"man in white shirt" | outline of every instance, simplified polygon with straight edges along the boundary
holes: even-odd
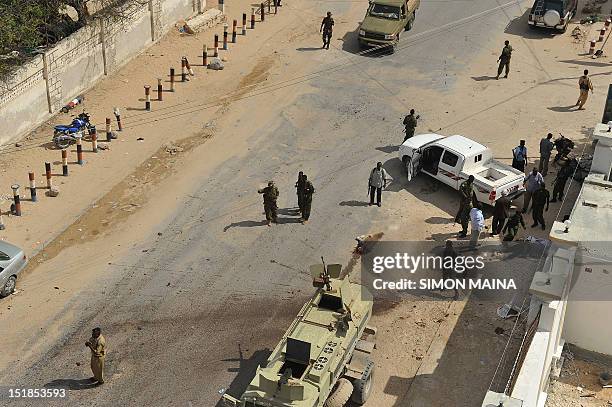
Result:
[[[369,189],[370,201],[369,205],[373,205],[375,196],[376,194],[377,206],[381,207],[381,197],[382,189],[386,187],[388,175],[384,168],[382,167],[382,163],[378,161],[376,168],[372,169],[369,179]]]
[[[471,230],[470,247],[475,248],[478,244],[479,239],[482,232],[484,231],[485,227],[484,217],[479,205],[477,205],[470,210]]]

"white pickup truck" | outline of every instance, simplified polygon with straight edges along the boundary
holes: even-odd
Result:
[[[458,190],[461,183],[467,179],[470,175],[474,176],[474,190],[478,201],[492,206],[505,190],[511,200],[524,192],[524,173],[494,159],[490,149],[470,139],[459,135],[447,136],[436,134],[421,134],[406,140],[399,148],[399,157],[403,164],[409,181],[419,172],[423,172]]]

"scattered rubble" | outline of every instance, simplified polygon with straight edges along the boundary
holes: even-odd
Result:
[[[173,144],[166,144],[164,147],[165,151],[171,155],[173,155],[183,151],[183,148],[179,146],[177,146]]]
[[[222,70],[224,69],[224,65],[220,58],[214,57],[208,65],[208,69],[218,70]]]

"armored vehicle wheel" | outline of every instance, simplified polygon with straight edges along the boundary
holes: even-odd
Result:
[[[374,374],[374,364],[371,360],[364,370],[364,373],[361,379],[357,379],[353,381],[353,385],[354,389],[352,394],[351,399],[355,404],[361,405],[365,404],[370,395],[372,391],[373,382]]]
[[[344,378],[340,378],[337,382],[334,389],[326,401],[324,405],[326,407],[343,407],[347,403],[353,392],[353,385],[348,379]]]

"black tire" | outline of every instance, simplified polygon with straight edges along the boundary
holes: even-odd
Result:
[[[14,292],[16,284],[16,275],[15,277],[14,275],[9,277],[5,284],[0,291],[0,297],[6,297],[10,295]]]
[[[407,177],[407,181],[410,182],[414,176],[414,169],[413,164],[410,158],[410,157],[405,156],[402,160],[404,164],[404,169]]]
[[[407,22],[405,26],[405,31],[408,31],[412,29],[414,22],[416,18],[416,9],[412,14],[410,19]]]
[[[364,405],[371,394],[373,387],[373,383],[375,366],[373,362],[369,361],[365,369],[364,368],[364,373],[361,379],[357,379],[353,381],[353,392],[350,400],[359,405]]]
[[[62,149],[68,148],[72,143],[71,139],[67,137],[63,137],[59,136],[61,137],[56,137],[54,140],[54,142],[57,148]]]

